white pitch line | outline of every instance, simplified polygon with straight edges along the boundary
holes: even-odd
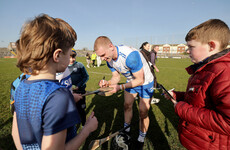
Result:
[[[157,67],[160,68],[166,69],[177,70],[185,70],[185,68],[181,68],[171,67]]]
[[[100,74],[107,75],[113,75],[111,74],[106,73],[96,72],[91,71],[89,72],[88,70],[88,73]]]

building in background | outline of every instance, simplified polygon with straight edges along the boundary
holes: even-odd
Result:
[[[187,48],[188,48],[187,45],[183,44],[170,44],[172,45],[168,44],[163,44],[165,45],[159,45],[159,52],[157,53],[172,54],[181,54],[185,53]]]
[[[180,57],[183,58],[187,56],[182,56],[186,51],[188,48],[189,47],[185,44],[159,44],[161,45],[155,44],[153,45],[151,45],[151,47],[155,45],[159,45],[158,57],[161,58],[166,58],[173,57],[178,58]],[[2,56],[3,57],[7,56],[12,57],[16,56],[16,47],[15,42],[10,42],[7,49],[9,50],[2,50],[0,57]],[[92,51],[83,49],[84,50],[74,50],[78,52],[78,57],[84,57],[88,51],[91,55],[92,53]],[[230,48],[230,42],[228,46],[227,48]]]

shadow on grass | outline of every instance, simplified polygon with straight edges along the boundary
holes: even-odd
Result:
[[[98,124],[98,129],[91,134],[91,135],[86,141],[83,147],[84,150],[87,150],[88,148],[89,143],[93,140],[103,138],[107,136],[112,132],[114,132],[122,128],[123,126],[123,124],[121,124],[121,120],[123,120],[123,101],[122,103],[123,94],[120,92],[108,97],[106,97],[95,95],[93,99],[92,100],[91,104],[87,107],[86,112],[87,113],[89,113],[92,108],[95,113],[96,118],[97,116]],[[101,149],[108,149],[108,141],[101,146]],[[119,119],[114,116],[117,114],[119,114]],[[119,121],[117,124],[116,121]],[[113,127],[112,125],[113,123]]]
[[[89,143],[93,140],[103,138],[123,128],[124,118],[123,104],[124,102],[124,96],[123,92],[119,92],[109,97],[104,97],[96,95],[92,100],[92,102],[87,108],[86,113],[89,113],[92,108],[98,120],[98,129],[90,135],[90,136],[86,141],[82,149],[87,150]],[[147,135],[148,141],[149,141],[146,148],[149,147],[148,149],[153,149],[157,150],[164,149],[170,149],[168,141],[165,135],[170,136],[170,134],[167,123],[166,118],[170,120],[175,128],[177,125],[173,117],[172,113],[174,113],[172,103],[162,99],[162,97],[159,92],[155,97],[161,98],[162,101],[157,105],[162,112],[165,116],[164,121],[165,127],[164,125],[165,130],[163,132],[152,110],[152,107],[150,107],[149,115],[150,121],[149,129]],[[133,105],[133,114],[131,130],[131,135],[133,139],[137,139],[139,134],[139,124],[135,122],[139,119],[139,115],[138,104],[139,100],[136,100]],[[103,144],[100,147],[101,150],[106,150],[111,149],[112,140]],[[166,105],[167,107],[163,106]]]
[[[161,99],[159,100],[161,101],[157,104],[156,104],[163,114],[164,114],[165,118],[166,118],[170,121],[176,131],[177,129],[178,121],[179,119],[175,113],[175,110],[172,102],[164,98],[165,97],[160,94],[163,93],[162,90],[158,90],[160,91],[154,93],[154,97]]]
[[[13,118],[14,117],[10,117],[9,119],[8,117],[8,120],[1,124],[0,125],[0,130],[5,126],[10,123],[12,122]]]
[[[13,139],[11,134],[6,134],[0,133],[3,134],[0,138],[0,149],[3,150],[7,150],[5,149],[10,150],[16,150],[15,146],[14,145]],[[0,124],[0,130],[6,126],[9,126],[10,123],[11,125],[13,117],[9,117],[11,118],[7,118],[9,119],[4,122],[5,123]]]
[[[0,145],[0,149],[5,150],[16,150],[16,146],[15,148],[14,144],[11,134],[9,134],[4,137],[0,138],[1,144]]]
[[[156,117],[154,113],[153,112],[153,111],[149,111],[149,115],[150,121],[149,127],[147,135],[147,138],[152,142],[148,145],[155,149],[156,150],[160,150],[164,149],[165,150],[169,150],[170,148],[167,138],[166,138],[164,133],[163,133],[161,128],[157,120],[156,121]],[[150,110],[151,110],[152,107],[150,107]]]

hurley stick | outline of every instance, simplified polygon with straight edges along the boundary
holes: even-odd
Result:
[[[111,87],[103,87],[101,88],[100,88],[94,91],[85,93],[86,94],[82,94],[82,96],[92,95],[93,94],[103,93],[113,90],[113,88]],[[101,95],[102,95],[103,94],[101,94]]]
[[[130,127],[131,125],[130,123],[129,125],[114,133],[104,138],[91,141],[88,148],[90,150],[94,150],[100,146],[104,143],[108,141],[117,135],[121,132]]]

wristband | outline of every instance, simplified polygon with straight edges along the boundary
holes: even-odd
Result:
[[[120,90],[124,90],[125,88],[125,84],[120,84]]]
[[[122,84],[122,90],[126,89],[125,88],[125,84]]]

